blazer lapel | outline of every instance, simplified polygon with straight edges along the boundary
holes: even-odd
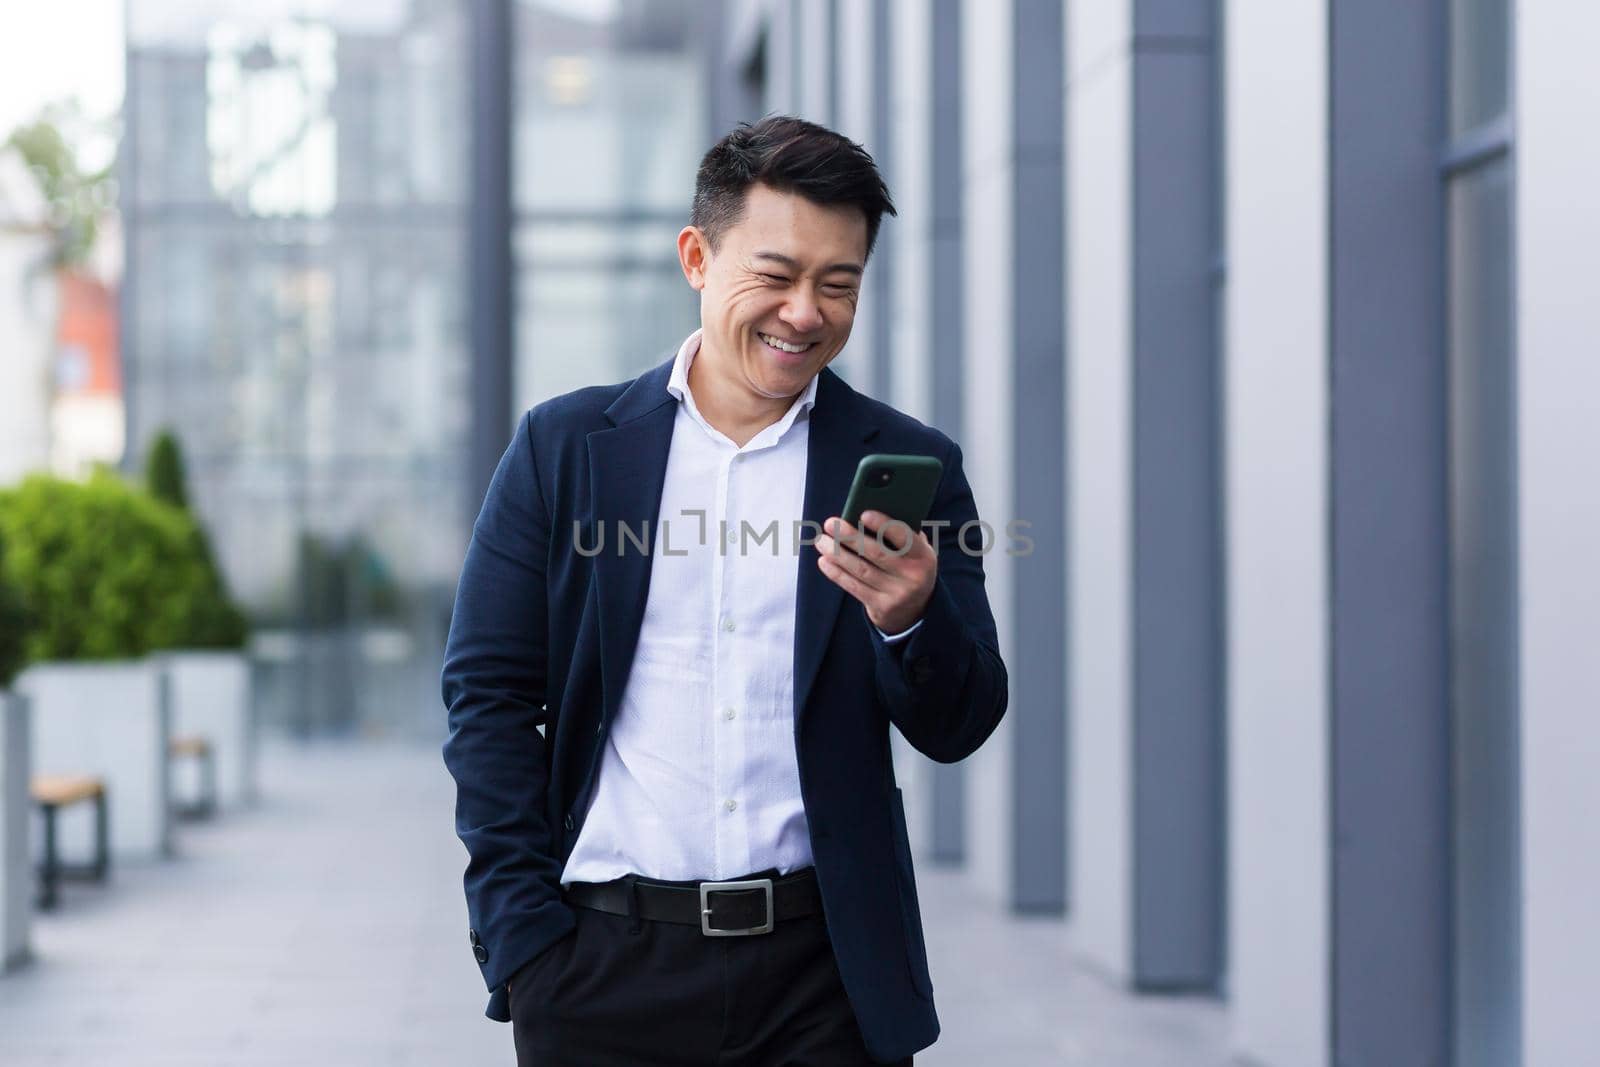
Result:
[[[807,533],[814,538],[826,518],[839,514],[843,506],[860,459],[869,453],[868,441],[878,433],[864,406],[856,403],[856,393],[832,371],[824,367],[810,417],[806,482],[802,517],[817,526],[806,526]],[[794,663],[794,717],[797,731],[845,594],[819,570],[817,548],[808,546],[799,552],[796,604]]]
[[[593,561],[598,597],[604,722],[614,721],[634,658],[648,592],[658,516],[677,403],[666,389],[672,359],[637,379],[606,411],[616,426],[587,434],[591,487],[596,531],[589,537],[603,537],[603,547]],[[640,538],[648,527],[647,551],[641,552],[633,541],[622,540],[622,523]]]

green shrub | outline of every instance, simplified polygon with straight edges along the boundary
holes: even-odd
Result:
[[[101,474],[82,484],[37,475],[16,488],[0,492],[0,536],[6,539],[5,571],[17,588],[31,623],[23,646],[29,661],[134,658],[163,649],[236,645],[242,638],[244,625],[222,591],[205,550],[204,538],[189,513],[165,504],[109,475]]]
[[[182,509],[188,509],[188,499],[186,470],[179,443],[174,433],[169,430],[163,430],[153,439],[146,461],[146,486],[152,496],[161,501]]]
[[[155,499],[189,513],[193,521],[194,550],[199,554],[208,575],[209,593],[196,604],[187,648],[242,648],[248,635],[248,627],[243,615],[232,601],[203,526],[190,510],[186,468],[179,439],[171,429],[163,429],[153,440],[146,458],[146,489]]]
[[[24,662],[24,648],[27,618],[19,595],[7,577],[4,567],[0,565],[0,689],[7,687],[20,670]],[[0,534],[0,564],[5,560],[4,537]]]
[[[195,601],[190,617],[189,633],[184,647],[195,649],[240,649],[247,641],[249,629],[246,619],[231,597],[215,561],[208,536],[200,523],[186,512],[190,522],[192,543],[191,549],[199,558],[205,577],[203,594]]]

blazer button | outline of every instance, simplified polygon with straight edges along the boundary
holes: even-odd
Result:
[[[572,831],[574,827],[574,820],[572,815],[570,812],[565,816],[564,825],[567,831]]]
[[[481,964],[486,963],[489,954],[483,945],[479,944],[474,946],[474,956],[477,962]]]
[[[469,944],[476,946],[481,942],[479,936],[474,929],[469,929]]]

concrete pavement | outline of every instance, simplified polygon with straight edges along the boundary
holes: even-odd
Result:
[[[460,878],[466,855],[451,831],[453,788],[434,746],[421,743],[274,742],[263,753],[261,806],[208,823],[180,825],[178,859],[117,867],[109,886],[67,883],[59,912],[37,917],[34,963],[0,980],[0,1063],[10,1067],[301,1067],[445,1067],[514,1064],[510,1028],[483,1018],[485,992],[469,951]],[[972,896],[960,875],[923,864],[918,873],[943,1036],[916,1059],[919,1066],[1221,1067],[1226,1062],[1224,1012],[1209,999],[1131,998],[1074,964],[1060,920],[1011,918]]]

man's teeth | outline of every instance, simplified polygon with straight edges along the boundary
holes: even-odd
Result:
[[[811,347],[810,343],[802,345],[796,345],[785,342],[766,334],[758,333],[763,342],[782,351],[797,354],[805,351]]]

